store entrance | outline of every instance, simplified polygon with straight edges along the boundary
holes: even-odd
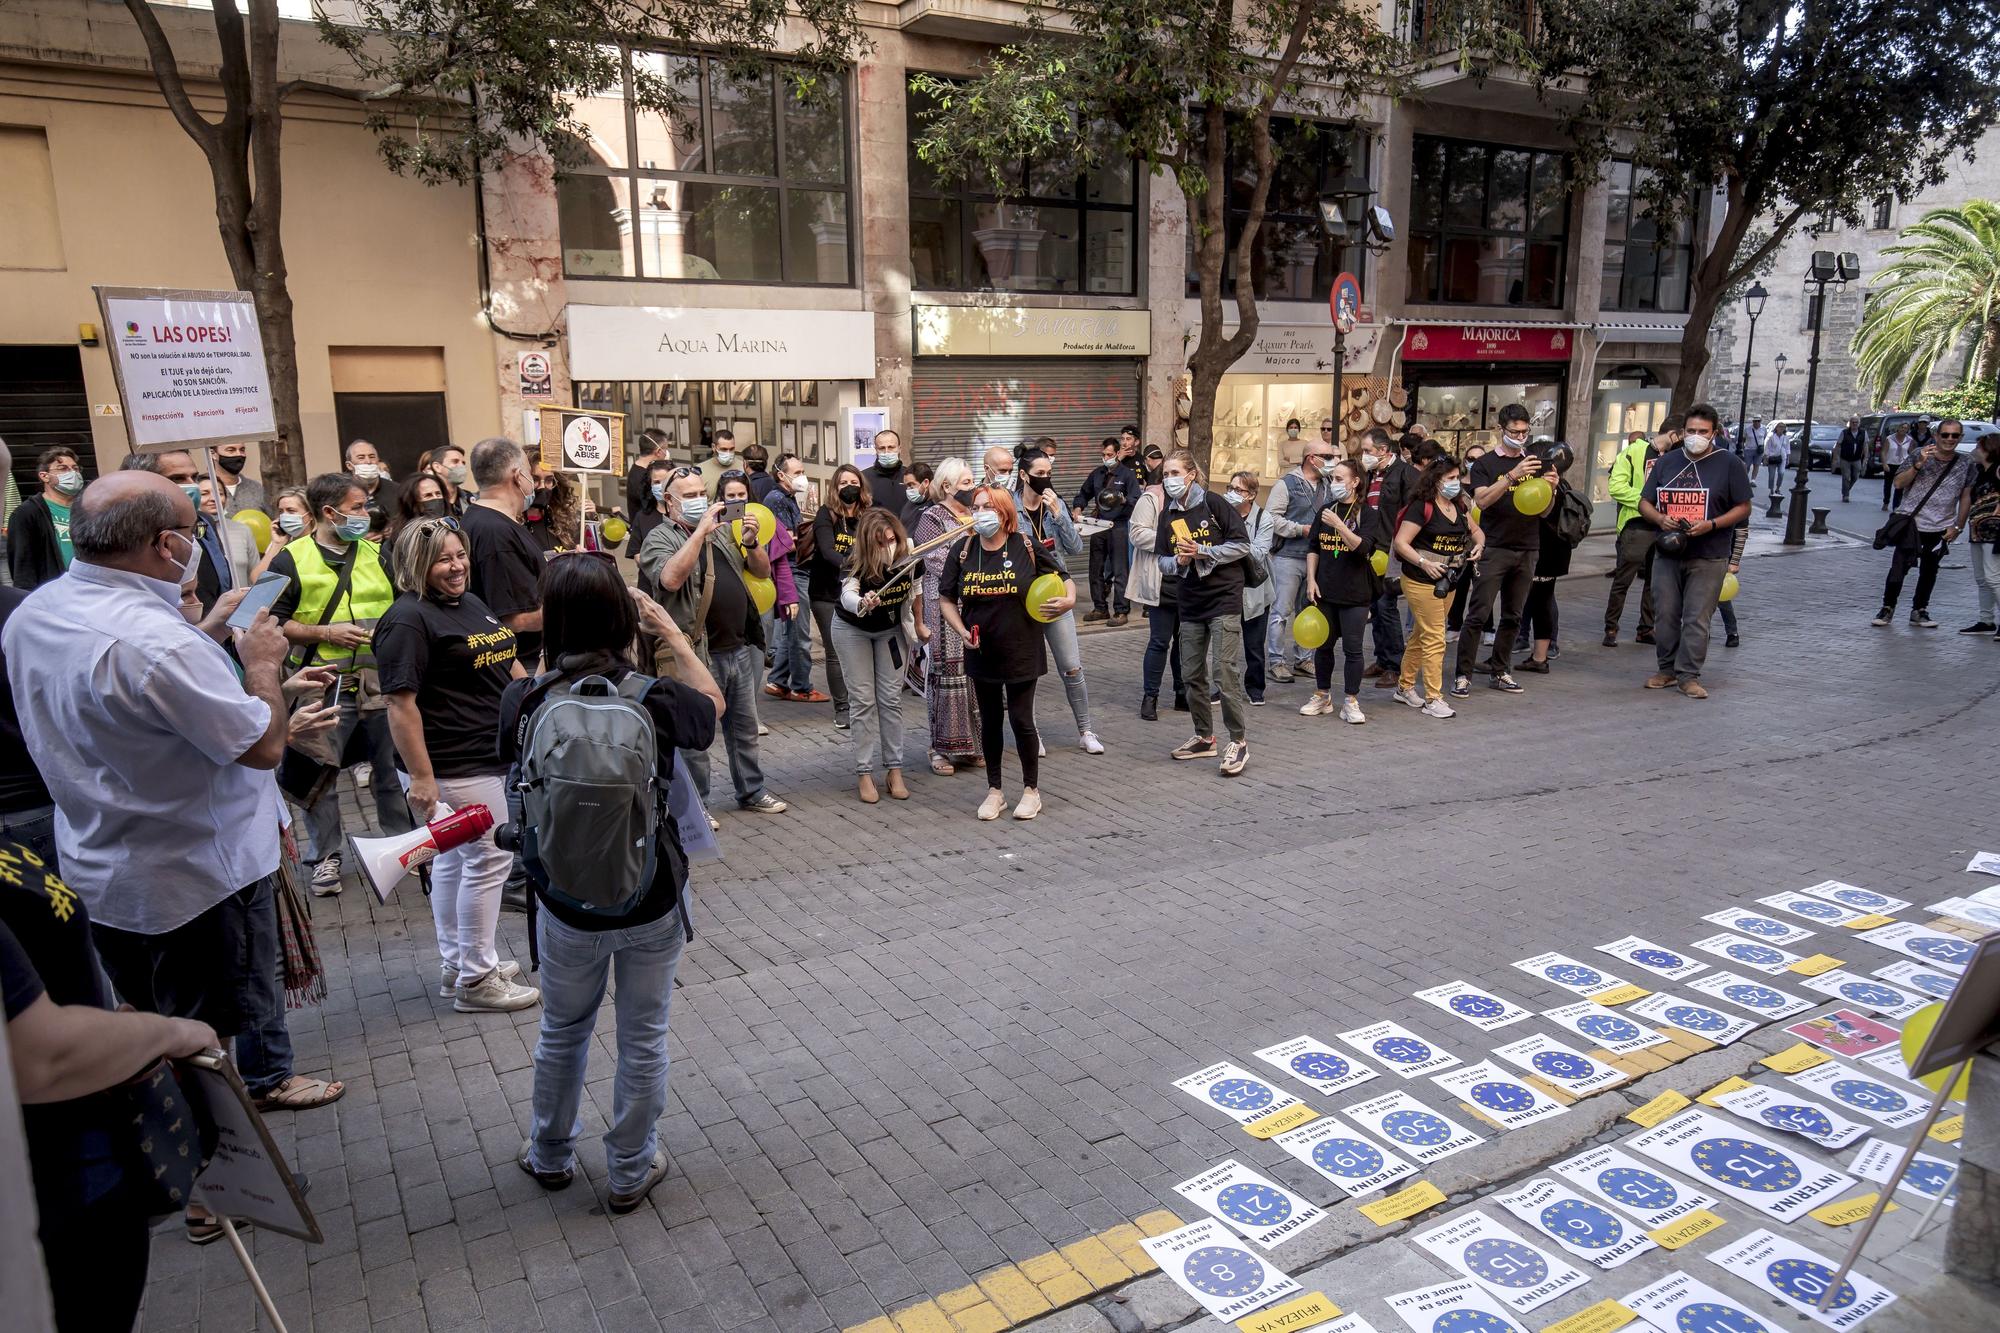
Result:
[[[1499,412],[1509,404],[1522,403],[1530,412],[1531,436],[1564,439],[1568,367],[1561,365],[1510,365],[1503,368],[1469,364],[1405,362],[1403,374],[1415,408],[1415,420],[1425,426],[1431,436],[1460,458],[1474,444],[1492,448],[1500,433]]]
[[[838,450],[841,408],[860,403],[859,385],[850,381],[577,381],[574,385],[577,407],[625,414],[628,442],[649,426],[665,432],[674,460],[697,463],[710,457],[714,430],[730,429],[739,450],[753,443],[765,446],[773,463],[783,453],[798,453],[814,476],[823,475],[841,458]]]

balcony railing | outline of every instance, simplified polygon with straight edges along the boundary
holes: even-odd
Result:
[[[1535,14],[1533,0],[1411,0],[1409,38],[1413,46],[1426,55],[1435,55],[1457,50],[1468,44],[1479,47],[1478,32],[1489,27],[1509,30],[1525,37],[1532,35]]]

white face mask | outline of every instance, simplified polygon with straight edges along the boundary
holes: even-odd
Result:
[[[921,486],[905,486],[906,497],[911,503],[920,502],[924,497],[924,492]]]
[[[1351,495],[1351,489],[1343,482],[1331,482],[1328,487],[1327,493],[1330,500],[1336,503],[1345,502]]]
[[[883,471],[888,471],[897,467],[900,462],[900,454],[894,450],[885,450],[878,453],[877,460],[877,469]]]
[[[1365,471],[1373,471],[1379,467],[1381,460],[1378,455],[1371,453],[1363,453],[1361,462]]]
[[[734,465],[738,457],[737,453],[733,450],[719,449],[715,455],[716,461],[726,467]]]
[[[973,516],[973,527],[982,538],[989,538],[999,532],[1002,525],[1000,515],[993,510],[977,510]]]
[[[1252,498],[1247,494],[1232,488],[1226,492],[1227,498],[1232,505],[1240,507],[1248,504]]]
[[[359,480],[365,483],[370,483],[379,479],[382,474],[380,466],[373,463],[364,463],[354,466],[353,475]]]
[[[1682,446],[1684,451],[1691,457],[1699,457],[1706,454],[1711,448],[1713,443],[1712,438],[1696,435],[1688,435],[1684,438]]]
[[[789,488],[793,493],[803,495],[808,491],[810,484],[808,477],[802,474],[789,478]]]
[[[200,544],[182,533],[175,532],[168,535],[187,541],[190,549],[186,558],[181,562],[179,576],[175,581],[177,586],[182,586],[195,578],[202,561],[203,552]]]

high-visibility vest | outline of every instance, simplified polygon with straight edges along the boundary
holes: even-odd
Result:
[[[339,569],[329,563],[317,541],[309,537],[288,544],[300,585],[300,598],[292,621],[306,625],[354,623],[371,629],[395,600],[396,591],[381,562],[380,546],[364,539],[353,543],[353,570],[348,589],[330,616],[324,613],[339,581]],[[294,656],[299,659],[316,649],[313,663],[333,666],[344,672],[375,666],[371,641],[354,650],[323,642],[296,647]]]

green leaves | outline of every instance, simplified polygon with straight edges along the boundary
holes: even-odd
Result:
[[[1858,370],[1877,396],[1887,398],[1899,385],[1901,403],[1925,392],[1938,365],[1956,360],[1958,378],[1990,381],[2000,369],[2000,204],[1977,199],[1957,208],[1933,209],[1901,233],[1900,241],[1882,252],[1891,261],[1877,274],[1852,346]]]

